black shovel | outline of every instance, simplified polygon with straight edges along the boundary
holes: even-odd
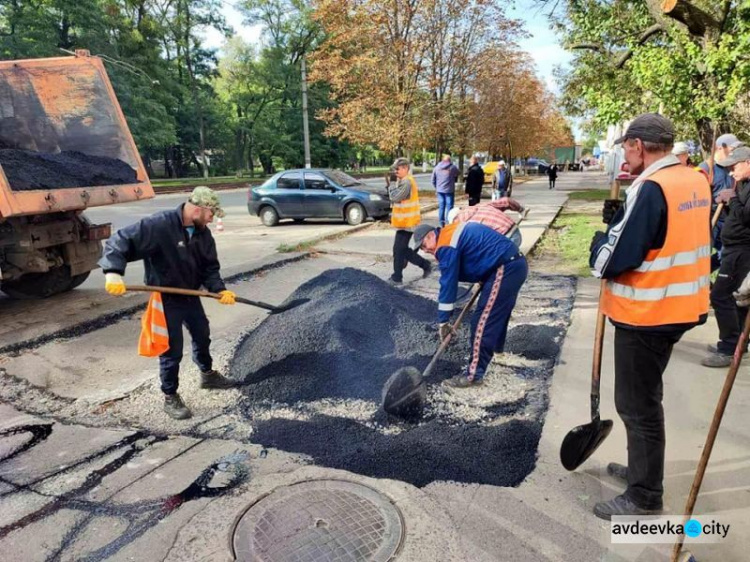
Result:
[[[127,291],[152,292],[156,292],[187,296],[194,296],[208,298],[219,299],[223,298],[219,294],[206,291],[184,289],[178,288],[154,286],[147,286],[127,285]],[[274,314],[281,313],[297,307],[310,301],[308,299],[296,299],[281,306],[275,306],[264,302],[247,299],[242,297],[236,296],[235,298],[236,302],[253,306],[267,310]]]
[[[568,432],[561,445],[560,456],[563,465],[568,471],[573,471],[589,458],[609,435],[613,427],[613,420],[600,420],[600,383],[603,342],[606,322],[606,317],[602,312],[602,301],[606,280],[601,280],[592,368],[591,392],[590,399],[591,422],[587,424],[578,426]],[[617,199],[619,195],[619,183],[614,180],[610,194],[611,199]]]

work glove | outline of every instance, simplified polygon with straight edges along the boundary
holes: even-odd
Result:
[[[443,323],[440,323],[439,328],[439,337],[441,342],[444,341],[447,336],[454,333],[453,329],[451,324],[447,322]]]
[[[590,253],[594,251],[595,248],[599,245],[602,240],[607,238],[607,233],[600,231],[595,232],[590,245],[589,250]]]
[[[715,200],[718,203],[722,203],[727,204],[731,198],[735,197],[736,193],[733,189],[723,189],[716,195]]]
[[[105,289],[108,293],[112,295],[117,296],[123,295],[126,291],[126,287],[123,280],[121,275],[116,273],[105,273]]]
[[[750,306],[750,272],[745,278],[737,291],[733,293],[737,306],[742,307],[746,307]]]
[[[233,291],[225,290],[218,293],[221,297],[219,300],[220,304],[228,305],[232,305],[236,303],[236,295]]]
[[[623,204],[622,200],[616,199],[606,199],[604,202],[602,217],[604,223],[609,224],[613,219],[617,212],[619,211]]]

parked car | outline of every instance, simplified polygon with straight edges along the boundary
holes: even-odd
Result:
[[[535,168],[539,174],[545,174],[551,165],[543,159],[532,158],[528,158],[525,165],[526,169]]]
[[[338,170],[322,169],[296,169],[278,173],[259,186],[250,188],[248,196],[248,212],[259,217],[265,226],[275,226],[281,219],[292,219],[298,222],[311,218],[341,219],[352,225],[360,224],[369,217],[377,219],[388,216],[390,209],[390,203],[385,186],[370,186]]]

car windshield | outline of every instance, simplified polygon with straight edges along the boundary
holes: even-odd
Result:
[[[330,179],[335,183],[342,187],[350,187],[364,185],[362,182],[354,178],[343,172],[336,170],[329,170],[329,171],[322,172]]]

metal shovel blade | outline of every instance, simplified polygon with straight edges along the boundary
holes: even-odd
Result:
[[[426,399],[426,390],[421,372],[414,367],[405,367],[398,370],[391,375],[384,385],[382,399],[383,409],[388,413],[408,420],[421,417]]]
[[[572,471],[577,468],[593,454],[610,433],[613,427],[613,420],[604,420],[596,419],[589,423],[576,427],[569,432],[565,437],[561,446],[560,455],[562,464],[567,470]]]

